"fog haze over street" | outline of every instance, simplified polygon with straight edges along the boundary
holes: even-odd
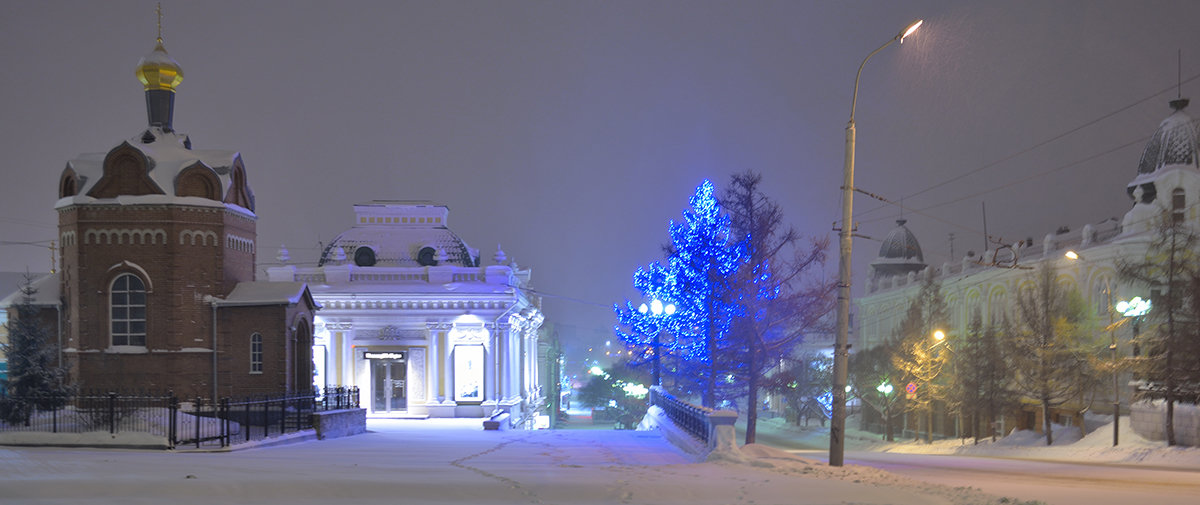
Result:
[[[987,203],[987,232],[1010,242],[1120,216],[1130,206],[1123,187],[1133,178],[1144,141],[1168,113],[1167,100],[1200,90],[1200,3],[1191,1],[841,2],[594,1],[554,2],[514,0],[497,2],[164,1],[163,43],[186,73],[176,100],[175,126],[199,148],[240,150],[257,200],[260,274],[285,243],[295,263],[315,264],[321,246],[352,225],[352,204],[375,199],[436,201],[452,208],[449,225],[489,263],[498,243],[519,265],[534,268],[531,284],[568,346],[584,346],[610,337],[611,303],[636,295],[629,278],[635,268],[659,259],[669,220],[679,218],[694,188],[706,177],[723,186],[734,172],[756,170],[799,232],[824,238],[838,216],[844,134],[855,72],[865,56],[917,17],[926,21],[917,35],[875,56],[864,71],[858,99],[857,185],[901,207],[860,196],[855,201],[860,234],[880,239],[901,216],[921,241],[928,264],[954,261],[984,245],[982,206]],[[139,58],[153,48],[156,31],[155,1],[6,2],[0,6],[0,134],[8,179],[0,199],[0,271],[49,270],[49,241],[56,237],[55,190],[63,166],[80,153],[104,152],[141,132],[146,122],[142,87],[132,75]],[[854,243],[855,295],[879,243],[861,238]],[[830,250],[829,275],[836,271],[836,250]]]

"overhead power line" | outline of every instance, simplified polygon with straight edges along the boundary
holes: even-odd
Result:
[[[1183,83],[1187,83],[1200,79],[1199,73],[1143,98],[1064,131],[1019,151],[959,175],[944,180],[901,198],[901,202],[958,181],[975,174],[1002,164],[1029,153],[1108,119],[1118,114],[1133,108],[1179,88]],[[995,188],[975,193],[972,197],[985,194],[1016,185],[1011,183]],[[882,205],[862,212],[858,216],[865,216],[888,207]],[[1082,161],[1050,169],[1047,173],[1057,171],[1081,163]],[[952,201],[926,207],[922,209],[929,209],[963,200],[957,199]],[[1134,141],[1119,148],[1106,151],[1100,155],[1116,151],[1138,141]],[[1017,182],[1024,182],[1039,176],[1035,175]],[[1099,155],[1088,157],[1087,160],[1094,159]],[[1140,141],[1144,141],[1149,137],[1143,137]],[[888,203],[896,205],[893,201]]]

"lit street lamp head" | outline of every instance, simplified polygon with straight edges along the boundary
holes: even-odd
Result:
[[[645,314],[648,312],[656,316],[665,315],[669,316],[674,314],[676,310],[676,305],[669,303],[665,304],[660,300],[654,298],[649,305],[642,303],[638,308],[638,313]]]
[[[918,19],[913,22],[900,33],[896,38],[903,44],[904,39],[912,34],[922,25],[923,21],[922,19]]]

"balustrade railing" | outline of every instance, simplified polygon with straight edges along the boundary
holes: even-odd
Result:
[[[677,426],[707,444],[709,440],[711,429],[709,416],[714,410],[704,407],[695,405],[678,399],[668,393],[660,386],[653,386],[649,392],[649,400],[650,404],[661,408],[670,420]]]

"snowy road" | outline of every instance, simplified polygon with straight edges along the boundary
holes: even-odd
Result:
[[[483,432],[477,420],[460,422],[370,421],[370,433],[352,437],[222,453],[182,453],[105,449],[0,447],[0,504],[194,504],[235,503],[304,505],[390,503],[411,504],[607,504],[628,503],[674,505],[791,504],[995,505],[996,497],[904,480],[873,469],[833,469],[766,448],[746,450],[759,453],[751,463],[694,463],[655,432],[599,430],[518,432]]]

